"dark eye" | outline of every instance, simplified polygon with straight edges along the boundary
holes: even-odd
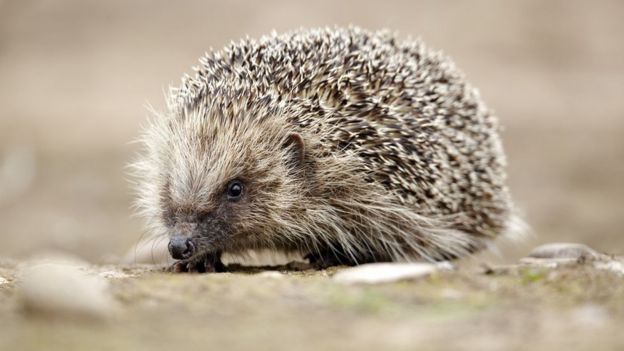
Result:
[[[237,201],[241,198],[243,191],[243,184],[241,181],[237,180],[232,180],[228,185],[227,190],[227,194],[228,200],[233,201]]]

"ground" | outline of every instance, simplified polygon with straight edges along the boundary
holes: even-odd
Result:
[[[343,267],[324,271],[270,271],[247,269],[218,274],[170,274],[155,266],[120,267],[116,266],[91,267],[109,280],[109,289],[115,301],[114,315],[105,318],[69,317],[62,314],[46,315],[23,311],[14,279],[15,265],[6,262],[0,272],[8,281],[0,287],[0,350],[36,350],[45,346],[46,350],[110,350],[117,349],[150,350],[195,349],[240,350],[323,350],[344,349],[377,350],[395,349],[400,350],[515,350],[538,349],[615,350],[624,348],[624,338],[619,327],[624,321],[624,280],[620,273],[594,268],[591,264],[574,262],[555,267],[520,264],[495,267],[459,266],[455,270],[438,272],[426,277],[393,283],[369,285],[339,283],[331,277]]]

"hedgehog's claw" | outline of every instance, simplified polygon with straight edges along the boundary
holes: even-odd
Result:
[[[174,263],[166,270],[173,273],[206,273],[225,272],[228,268],[221,262],[221,252],[216,253],[209,253],[195,256],[185,260],[181,260]]]

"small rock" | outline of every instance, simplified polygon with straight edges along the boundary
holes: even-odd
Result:
[[[429,263],[380,263],[366,264],[340,271],[332,277],[336,282],[351,284],[358,283],[373,284],[394,282],[402,280],[426,277],[439,270],[448,270],[452,269],[452,265],[448,261],[435,264]]]
[[[607,270],[622,276],[624,276],[624,265],[622,262],[615,260],[610,260],[608,261],[600,261],[594,262],[594,267],[598,269]]]
[[[531,251],[528,256],[528,258],[539,259],[568,259],[572,260],[589,259],[591,260],[600,258],[602,255],[586,245],[575,243],[550,243],[539,246]]]
[[[106,280],[95,274],[87,273],[87,267],[63,261],[44,261],[26,264],[18,277],[20,299],[24,310],[31,313],[53,316],[78,316],[102,318],[111,315],[113,308],[113,301],[108,292]]]
[[[274,279],[280,279],[284,278],[284,274],[280,272],[276,271],[264,271],[257,274],[258,278],[259,277]]]
[[[536,258],[527,257],[520,259],[520,263],[532,266],[542,267],[543,268],[552,269],[561,267],[568,266],[578,265],[578,259],[570,258],[554,258],[550,259],[542,258]]]
[[[1,276],[0,277],[0,286],[1,286],[8,283],[8,280],[5,278]]]

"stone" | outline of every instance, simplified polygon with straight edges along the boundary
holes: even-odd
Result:
[[[109,293],[106,279],[89,271],[88,266],[77,264],[69,260],[43,261],[25,263],[18,277],[19,298],[24,312],[33,314],[57,317],[77,316],[84,317],[105,318],[111,315],[114,307],[112,298]]]
[[[264,271],[257,274],[256,275],[256,276],[264,278],[275,279],[282,279],[284,278],[284,274],[280,272],[276,271]]]
[[[611,260],[594,262],[594,267],[598,269],[606,270],[617,274],[621,276],[624,276],[624,263],[620,261],[613,259]]]
[[[340,271],[333,276],[334,280],[341,283],[352,284],[356,284],[360,283],[367,284],[374,284],[387,283],[411,279],[416,279],[426,277],[440,270],[448,270],[452,269],[452,265],[448,261],[435,264],[431,263],[375,263],[362,265]]]
[[[535,248],[529,253],[528,258],[539,259],[567,259],[574,260],[587,259],[592,260],[600,258],[602,255],[588,246],[583,244],[573,243],[550,243],[548,244],[541,245]]]

